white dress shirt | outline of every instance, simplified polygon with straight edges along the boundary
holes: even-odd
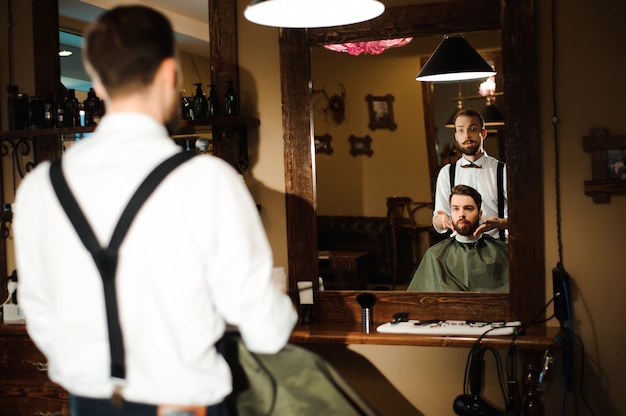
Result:
[[[498,160],[484,153],[482,157],[475,161],[481,168],[464,168],[461,166],[471,164],[468,160],[463,157],[459,158],[456,162],[455,175],[455,185],[461,184],[473,187],[481,194],[482,200],[482,220],[491,217],[499,217],[498,212],[498,199],[497,172]],[[449,199],[451,191],[450,184],[450,164],[443,166],[439,172],[437,179],[435,197],[434,216],[438,210],[444,211],[449,217],[450,213],[450,204]],[[504,181],[503,185],[504,197],[504,218],[508,218],[507,187],[506,164],[503,173]],[[499,229],[493,229],[486,233],[495,238],[499,238]],[[448,230],[435,228],[439,233],[443,233]]]
[[[154,404],[208,405],[221,401],[231,390],[231,378],[227,364],[214,348],[228,323],[238,327],[248,348],[256,352],[275,353],[286,344],[297,317],[290,299],[271,283],[272,254],[255,205],[240,177],[226,162],[211,156],[198,156],[175,170],[163,181],[139,212],[121,246],[116,278],[119,312],[125,346],[127,374],[123,394],[126,400]],[[58,201],[49,180],[49,162],[44,162],[25,177],[17,192],[14,213],[15,246],[19,278],[19,300],[24,312],[29,334],[48,359],[49,377],[75,395],[107,399],[112,393],[108,336],[101,278],[91,256],[81,242]],[[124,207],[141,182],[158,163],[180,150],[168,136],[164,127],[146,115],[124,113],[105,116],[94,134],[71,147],[63,157],[63,169],[70,187],[102,245],[107,244]]]

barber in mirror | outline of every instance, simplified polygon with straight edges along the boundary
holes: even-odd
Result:
[[[482,213],[481,209],[482,197],[474,188],[464,185],[457,185],[452,188],[449,200],[451,208],[452,225],[456,233],[453,238],[448,238],[434,245],[427,250],[407,289],[409,291],[447,292],[452,291],[500,292],[508,292],[509,288],[508,279],[508,244],[495,239],[485,233],[476,233],[479,226]]]
[[[229,324],[237,327],[248,350],[272,355],[284,347],[298,318],[290,298],[276,287],[271,279],[273,256],[256,207],[239,174],[225,161],[209,155],[198,155],[170,173],[140,208],[121,246],[115,276],[117,299],[126,370],[122,377],[113,377],[103,283],[96,264],[73,228],[55,195],[49,176],[49,162],[42,162],[24,178],[17,192],[14,222],[16,258],[20,275],[20,297],[29,335],[48,359],[48,377],[69,391],[71,416],[200,415],[223,416],[232,414],[225,399],[233,389],[230,367],[216,347]],[[64,153],[61,164],[70,188],[101,246],[106,245],[127,202],[144,179],[158,164],[183,150],[168,136],[168,128],[177,126],[181,80],[172,25],[164,15],[144,6],[125,6],[106,11],[92,26],[85,37],[84,59],[98,96],[105,98],[107,111],[93,134]]]
[[[442,234],[454,229],[451,217],[449,200],[451,188],[457,184],[464,184],[472,187],[480,193],[483,199],[483,220],[475,231],[475,236],[484,233],[506,242],[508,223],[508,216],[506,178],[506,167],[504,163],[486,154],[483,144],[487,134],[484,119],[481,113],[473,109],[463,108],[456,113],[454,119],[456,147],[462,155],[455,163],[445,165],[438,174],[436,186],[433,217],[433,225],[436,231]]]

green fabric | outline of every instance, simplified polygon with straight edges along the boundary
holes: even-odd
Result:
[[[508,292],[508,245],[483,234],[483,237],[474,242],[462,243],[453,238],[449,238],[430,247],[426,252],[408,287],[408,291],[444,292],[455,291],[496,292]]]
[[[301,347],[289,344],[277,354],[254,354],[249,352],[238,336],[230,335],[226,337],[226,353],[222,350],[233,371],[233,393],[229,399],[239,416],[321,416],[349,416],[353,415],[374,416],[378,415],[324,359]]]

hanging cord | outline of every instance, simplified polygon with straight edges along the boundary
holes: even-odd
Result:
[[[595,412],[591,407],[587,400],[582,387],[582,382],[584,374],[584,364],[585,350],[583,342],[581,338],[577,334],[575,337],[578,342],[579,342],[581,350],[581,357],[580,384],[579,386],[581,398],[587,409],[592,416],[595,416]]]
[[[557,102],[557,82],[556,78],[557,58],[556,50],[557,46],[557,25],[556,0],[552,0],[551,6],[552,10],[551,20],[552,54],[552,66],[551,70],[552,74],[552,109],[553,113],[552,118],[555,161],[555,183],[556,205],[556,217],[557,237],[559,266],[563,267],[563,248],[561,228],[561,199],[560,176],[560,153],[558,127],[559,122]],[[573,402],[575,415],[578,415],[578,409],[577,390],[575,386],[574,340],[574,336],[571,312],[571,305],[567,288],[564,288],[563,292],[567,308],[569,327],[569,337],[567,341],[563,352],[564,360],[565,380],[563,388],[562,409],[562,414],[566,415],[566,398],[568,391],[572,391],[574,396]]]
[[[506,407],[507,400],[503,378],[503,369],[501,359],[499,353],[492,348],[483,346],[480,341],[476,341],[470,351],[466,361],[463,384],[463,394],[468,395],[473,394],[480,395],[480,391],[471,391],[472,380],[470,382],[471,364],[477,354],[481,354],[480,349],[484,348],[484,352],[491,352],[494,357],[500,390]],[[480,378],[482,383],[482,369],[481,371]]]
[[[552,40],[552,115],[553,132],[555,163],[555,182],[556,204],[556,221],[557,233],[558,253],[559,263],[563,266],[563,248],[561,232],[561,203],[560,196],[561,192],[560,185],[560,150],[558,136],[558,127],[559,121],[557,108],[556,73],[556,0],[552,0],[552,18],[551,22]]]

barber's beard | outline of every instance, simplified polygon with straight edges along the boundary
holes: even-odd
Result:
[[[480,143],[476,142],[474,142],[462,145],[457,142],[457,148],[462,154],[470,156],[474,156],[475,155],[479,152],[480,148]]]
[[[458,219],[454,224],[454,228],[456,232],[460,235],[465,236],[472,236],[474,232],[478,227],[478,221],[472,222],[466,219]]]

